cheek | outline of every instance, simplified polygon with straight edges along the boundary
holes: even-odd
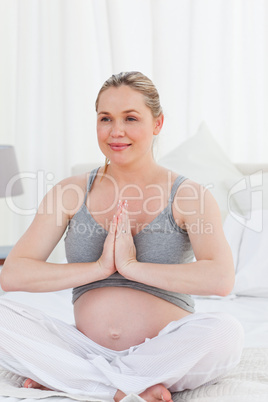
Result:
[[[104,140],[107,136],[107,129],[106,129],[103,127],[101,127],[97,125],[97,135],[98,141],[100,141]]]
[[[138,139],[144,142],[150,143],[151,142],[152,142],[154,135],[153,136],[153,131],[151,127],[151,126],[147,127],[144,127],[140,129],[137,133]]]
[[[106,137],[104,131],[102,130],[97,130],[97,139],[99,148],[103,153],[105,149],[105,141]]]

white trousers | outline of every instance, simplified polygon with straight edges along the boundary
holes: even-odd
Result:
[[[171,392],[193,389],[203,384],[214,381],[237,365],[240,359],[243,345],[244,333],[240,323],[230,315],[223,313],[197,313],[186,316],[180,320],[169,323],[157,336],[127,350],[116,351],[100,346],[88,338],[73,326],[47,316],[35,309],[6,300],[0,300],[0,365],[9,370],[24,377],[28,377],[51,389],[76,394],[83,394],[103,400],[111,401],[118,388],[126,394],[133,393],[139,394],[149,387],[160,383],[167,387]]]

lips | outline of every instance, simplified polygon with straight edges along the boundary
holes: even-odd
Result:
[[[115,151],[122,151],[128,148],[131,144],[123,143],[110,143],[109,145],[112,150]]]

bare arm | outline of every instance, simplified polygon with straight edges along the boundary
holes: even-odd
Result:
[[[116,265],[119,272],[128,279],[133,280],[171,291],[189,294],[204,295],[217,295],[224,296],[230,293],[234,284],[234,268],[232,254],[229,246],[225,238],[222,226],[220,212],[217,204],[213,197],[209,191],[202,192],[202,187],[195,183],[188,181],[199,194],[203,193],[204,198],[191,199],[192,195],[192,190],[186,187],[180,191],[180,197],[177,210],[173,205],[173,214],[176,221],[180,220],[180,227],[184,226],[188,232],[195,256],[197,261],[192,263],[182,264],[165,264],[145,263],[137,262],[135,258],[135,253],[129,251],[132,240],[130,232],[128,236],[128,247],[125,248],[126,252],[124,258],[122,255],[123,236],[121,234],[116,241],[115,252]],[[199,231],[196,231],[196,226],[202,222]],[[120,249],[120,254],[117,255],[117,249]],[[123,215],[122,218],[127,220],[127,217]],[[195,230],[191,230],[194,226]]]
[[[69,221],[72,212],[77,209],[77,204],[82,204],[83,196],[83,191],[76,191],[80,186],[69,178],[56,185],[44,198],[32,223],[26,232],[17,243],[14,247],[6,260],[0,276],[1,284],[4,291],[18,291],[41,292],[55,291],[78,286],[101,279],[110,275],[110,273],[105,271],[99,263],[100,262],[60,264],[45,262],[64,233]],[[68,187],[68,191],[63,189]]]

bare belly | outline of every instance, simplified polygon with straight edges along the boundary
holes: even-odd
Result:
[[[117,350],[124,350],[144,342],[146,338],[154,338],[169,322],[178,320],[190,314],[189,312],[164,300],[145,292],[129,288],[116,287],[106,287],[88,291],[78,298],[74,305],[74,312],[76,325],[79,330],[95,342],[110,349]]]

